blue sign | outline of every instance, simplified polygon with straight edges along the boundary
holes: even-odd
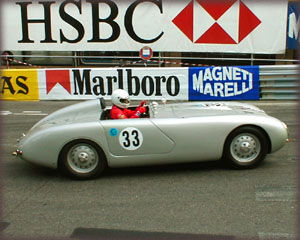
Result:
[[[201,67],[189,68],[189,100],[259,100],[259,66],[220,66],[218,67]]]
[[[287,37],[287,48],[290,49],[297,49],[299,41],[300,20],[300,14],[299,7],[297,2],[289,2],[288,11],[288,18]]]

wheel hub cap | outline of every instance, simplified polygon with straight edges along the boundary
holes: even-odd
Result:
[[[250,150],[254,147],[250,145],[252,144],[248,142],[242,142],[240,146],[241,153],[242,152],[246,153],[250,151],[252,151]]]
[[[96,168],[97,165],[99,160],[98,155],[95,149],[91,146],[87,144],[77,144],[71,148],[68,154],[68,163],[70,167],[73,170],[79,173],[88,173],[92,171]]]
[[[260,143],[257,137],[251,134],[246,133],[237,136],[234,138],[231,144],[231,153],[234,159],[239,162],[245,162],[243,163],[254,161],[259,154],[261,148]]]
[[[83,152],[81,152],[78,157],[79,161],[82,163],[86,163],[88,161],[89,155],[87,153]]]

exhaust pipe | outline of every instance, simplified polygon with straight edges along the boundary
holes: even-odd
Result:
[[[18,156],[21,156],[22,155],[22,151],[17,149],[16,151],[11,154],[16,157]]]

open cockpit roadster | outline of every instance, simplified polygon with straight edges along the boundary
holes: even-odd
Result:
[[[224,161],[232,167],[240,169],[252,168],[257,166],[265,158],[266,154],[274,152],[283,147],[288,138],[288,130],[286,125],[281,121],[266,114],[263,110],[248,104],[232,102],[190,102],[170,104],[159,104],[152,102],[147,107],[147,111],[143,117],[138,119],[131,119],[115,120],[109,119],[110,108],[106,108],[103,99],[95,99],[66,107],[51,114],[34,125],[26,135],[20,140],[18,148],[14,154],[27,161],[47,167],[58,168],[72,177],[86,179],[98,177],[107,166],[112,168],[134,166],[219,160]]]

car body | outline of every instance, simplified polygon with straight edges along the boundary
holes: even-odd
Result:
[[[15,155],[29,162],[52,168],[58,168],[70,176],[81,179],[97,178],[107,166],[112,168],[121,167],[205,161],[222,160],[231,166],[240,169],[256,167],[265,158],[266,154],[277,151],[284,146],[288,138],[288,128],[282,121],[268,115],[262,110],[249,104],[234,102],[185,102],[169,104],[160,104],[153,102],[147,106],[147,112],[143,118],[115,120],[109,119],[109,112],[111,108],[106,108],[103,98],[87,101],[72,105],[59,110],[49,115],[34,125],[30,130],[20,141]]]

